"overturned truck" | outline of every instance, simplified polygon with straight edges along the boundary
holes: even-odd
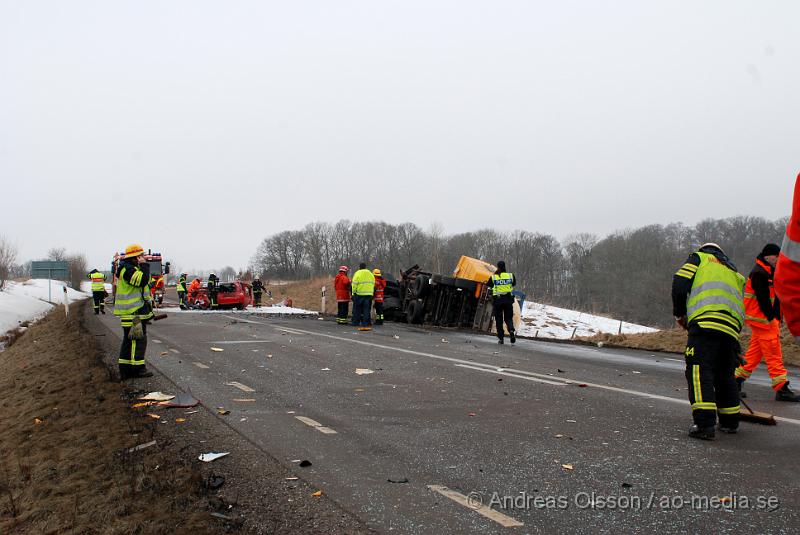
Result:
[[[491,264],[470,257],[462,256],[452,276],[448,276],[424,271],[419,266],[415,265],[401,273],[398,280],[387,274],[384,305],[384,315],[386,320],[397,321],[441,327],[475,329],[479,331],[492,332],[492,309],[491,290],[486,284],[496,268]],[[520,316],[515,313],[515,324]]]

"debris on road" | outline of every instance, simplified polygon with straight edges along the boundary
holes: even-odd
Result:
[[[407,483],[410,481],[406,478],[392,479],[390,478],[386,480],[391,483],[395,483],[402,484]]]
[[[476,413],[475,412],[471,412],[467,414],[469,415],[468,416],[472,417],[476,416]]]
[[[127,452],[130,453],[148,448],[155,445],[157,443],[156,440],[152,440],[152,441],[138,445],[128,449]]]
[[[160,351],[160,356],[167,356],[169,354],[168,351],[162,351],[161,353]]]
[[[198,459],[203,462],[211,462],[222,457],[224,457],[230,454],[230,452],[211,452],[207,453],[204,453],[199,456]]]
[[[200,402],[190,394],[186,393],[181,393],[172,399],[168,401],[159,403],[159,405],[164,406],[170,408],[189,408],[197,406]]]
[[[155,405],[160,402],[150,401],[146,401],[148,402],[142,402],[136,403],[131,406],[133,408],[140,408]]]
[[[574,468],[572,464],[564,464],[560,465],[566,470],[570,471],[574,470]]]
[[[374,370],[365,368],[356,368],[354,372],[358,375],[365,375],[374,373]]]
[[[633,374],[640,374],[643,372],[637,371],[632,371]]]
[[[285,480],[290,481],[295,481],[299,479],[298,477],[286,477]]]
[[[624,488],[630,488],[633,486],[630,483],[624,482],[620,485]]]
[[[210,347],[211,351],[218,352],[223,352],[224,350],[225,349],[214,347]]]
[[[147,413],[147,416],[154,419],[159,420],[161,419],[161,416],[158,415],[153,413]]]
[[[184,418],[179,418],[181,417],[175,419],[176,424],[177,423],[182,423],[186,421],[186,419]]]
[[[318,497],[322,496],[322,491],[319,490],[311,494],[313,495],[311,496]]]
[[[396,334],[394,335],[393,336],[394,339],[398,339],[400,338],[399,335]]]
[[[217,410],[218,414],[223,415],[225,415],[230,414],[230,410],[228,410],[223,407],[217,407]]]
[[[442,343],[450,343],[447,339],[443,338],[441,339]]]
[[[236,402],[254,402],[257,401],[253,398],[234,398],[233,401]]]
[[[43,420],[39,418],[34,418],[34,425],[39,425],[43,423]]]
[[[326,367],[327,368],[322,368],[321,371],[331,371],[331,369]]]
[[[303,461],[300,461],[298,466],[303,467],[307,467],[312,466],[312,463],[310,461],[306,460],[301,460]]]
[[[150,392],[145,396],[137,398],[142,401],[167,401],[175,398],[175,396],[163,393],[159,391],[154,392]]]
[[[273,355],[272,354],[268,354],[267,357],[268,358],[273,358]]]

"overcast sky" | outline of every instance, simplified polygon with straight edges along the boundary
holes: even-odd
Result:
[[[579,230],[604,234],[627,227],[747,214],[774,219],[788,214],[792,186],[800,165],[800,1],[712,1],[374,1],[54,1],[0,0],[0,233],[18,245],[21,260],[40,258],[54,245],[86,254],[92,266],[105,268],[114,252],[132,241],[160,251],[183,268],[244,267],[264,236],[313,221],[360,220],[411,221],[425,228],[438,221],[448,234],[488,227],[548,232],[559,238]]]

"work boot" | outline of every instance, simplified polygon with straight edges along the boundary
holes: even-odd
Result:
[[[510,334],[510,342],[511,344],[515,344],[516,340],[515,331],[511,331]]]
[[[503,345],[504,344],[504,340],[501,338],[502,339],[498,339],[498,343],[499,345]]]
[[[737,384],[740,398],[747,398],[747,394],[742,389],[744,383],[746,379],[741,377],[736,379]]]
[[[789,387],[789,382],[786,382],[782,388],[776,392],[775,397],[776,401],[791,402],[800,402],[800,396],[796,395]]]
[[[153,372],[149,371],[145,371],[136,375],[135,378],[144,378],[153,377]]]
[[[715,431],[714,427],[700,427],[695,424],[690,429],[688,435],[693,438],[710,441],[715,439]]]
[[[731,427],[727,427],[720,424],[719,426],[719,430],[724,433],[729,434],[734,434],[738,433],[738,428]]]
[[[106,313],[104,308],[101,308],[101,314],[105,315]]]

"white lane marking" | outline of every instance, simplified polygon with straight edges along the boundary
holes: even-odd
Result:
[[[170,348],[169,351],[176,354],[180,354],[180,351],[176,349],[172,348]]]
[[[302,416],[295,416],[296,419],[324,434],[338,434],[335,430],[329,427],[323,425],[319,422],[310,418]]]
[[[556,377],[510,368],[505,368],[501,366],[470,361],[402,348],[389,346],[360,340],[356,340],[322,333],[318,333],[296,329],[297,333],[321,337],[378,348],[451,362],[469,367],[478,367],[496,371],[501,368],[504,372],[508,372],[542,378],[549,381],[558,381],[564,384],[585,384],[589,387],[597,388],[619,393],[628,394],[634,396],[665,401],[684,405],[688,405],[688,400],[681,399],[628,389],[593,383],[577,379],[561,379]],[[775,416],[776,420],[800,426],[800,420],[785,417]]]
[[[254,392],[256,391],[252,388],[239,382],[233,381],[229,382],[226,382],[225,385],[232,386],[233,386],[245,392]]]
[[[684,363],[685,361],[686,360],[672,358],[668,357],[665,357],[665,360],[669,360],[677,362]]]
[[[224,345],[229,344],[227,345],[236,344],[247,344],[268,343],[272,342],[269,340],[239,340],[235,341],[212,341],[207,343],[213,344]]]
[[[193,364],[198,367],[202,369],[209,369],[209,366],[199,362],[194,362]]]
[[[506,372],[504,368],[503,371],[496,369],[479,368],[479,367],[461,364],[457,364],[454,366],[484,372],[527,380],[558,386],[567,386],[567,384],[538,378],[525,376]]]
[[[306,331],[301,331],[292,329],[284,328],[277,328],[277,330],[286,332],[292,334],[306,334]]]
[[[524,526],[524,523],[497,511],[481,503],[480,499],[473,495],[467,496],[441,485],[427,485],[428,489],[436,492],[450,499],[455,502],[472,510],[497,523],[506,528]]]

